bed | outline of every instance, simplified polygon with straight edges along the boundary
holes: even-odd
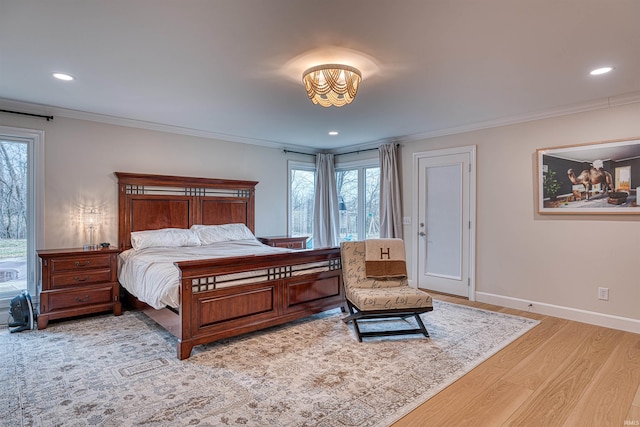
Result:
[[[343,288],[339,247],[308,250],[278,250],[264,254],[182,260],[172,263],[176,270],[177,300],[161,308],[153,307],[127,290],[127,285],[122,284],[125,303],[142,310],[145,314],[177,337],[177,357],[182,360],[189,357],[194,346],[281,324],[333,308],[346,308]],[[254,234],[256,181],[199,178],[114,172],[118,180],[119,202],[119,265],[132,251],[132,232],[135,239],[146,230],[183,229],[230,224],[240,224]]]

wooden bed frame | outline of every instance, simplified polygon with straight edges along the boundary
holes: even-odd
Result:
[[[313,250],[302,250],[289,253],[180,262],[174,264],[180,271],[180,305],[177,309],[167,308],[156,310],[130,296],[135,306],[178,338],[177,355],[179,359],[188,359],[194,346],[284,323],[337,307],[346,308],[342,278],[339,247]],[[254,232],[254,209],[255,181],[246,181],[138,174],[116,172],[119,189],[119,249],[123,251],[131,248],[130,232],[166,228],[188,228],[194,224],[216,225],[230,223],[244,223]]]

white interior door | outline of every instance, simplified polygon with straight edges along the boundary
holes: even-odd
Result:
[[[472,233],[471,172],[472,158],[475,152],[455,152],[456,150],[439,150],[422,154],[417,158],[417,170],[418,236],[417,240],[418,288],[473,298],[472,285]]]

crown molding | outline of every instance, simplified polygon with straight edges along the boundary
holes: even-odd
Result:
[[[271,148],[319,152],[323,150],[271,141],[244,137],[163,124],[75,110],[52,106],[0,98],[0,108],[18,110],[22,112],[70,118],[162,132],[247,144]],[[608,108],[636,103],[640,103],[640,91],[619,95],[526,114],[507,117],[460,126],[415,134],[399,136],[395,138],[365,142],[327,151],[337,154],[374,148],[383,143],[394,142],[398,143],[415,141],[509,125]]]
[[[17,110],[27,113],[69,118],[122,126],[156,131],[218,140],[228,142],[234,142],[268,147],[271,148],[284,148],[284,144],[272,141],[241,137],[219,133],[158,123],[88,112],[52,106],[5,99],[0,98],[0,108]]]
[[[615,96],[574,104],[527,114],[506,117],[494,120],[479,122],[467,125],[437,130],[416,134],[402,136],[397,138],[397,142],[409,142],[462,133],[504,126],[538,120],[591,111],[625,105],[636,103],[640,103],[640,91]]]

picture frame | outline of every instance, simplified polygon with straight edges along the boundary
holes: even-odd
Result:
[[[640,137],[537,149],[537,204],[539,214],[640,214],[640,207],[638,203],[638,194],[640,190]]]

